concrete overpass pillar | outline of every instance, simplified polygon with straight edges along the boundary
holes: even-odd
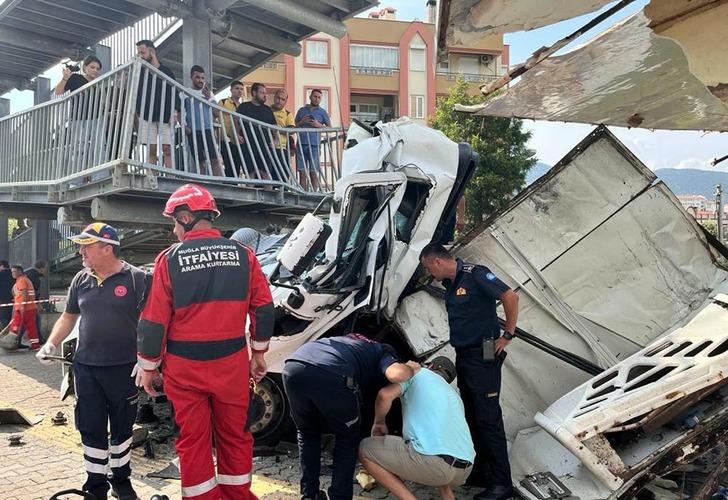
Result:
[[[35,78],[33,91],[34,93],[34,106],[50,100],[51,95],[50,84],[50,79],[41,76]]]
[[[0,218],[0,260],[9,260],[9,239],[8,235],[9,227],[9,221],[7,216],[3,215]],[[10,100],[6,98],[0,98],[0,118],[1,118],[10,114]]]
[[[112,60],[112,56],[111,47],[104,45],[100,44],[96,44],[93,49],[95,54],[100,60],[102,65],[101,74],[103,74],[111,70]]]
[[[212,66],[212,44],[210,20],[203,20],[190,16],[184,18],[182,27],[183,33],[183,81],[185,86],[189,86],[189,76],[190,68],[194,65],[198,65],[204,68],[208,85],[213,81]],[[191,6],[193,10],[202,7],[203,0],[191,0],[196,4],[201,4]]]

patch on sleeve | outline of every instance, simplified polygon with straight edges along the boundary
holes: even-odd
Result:
[[[493,281],[497,279],[495,275],[493,273],[489,272],[488,271],[485,275],[486,279],[490,280],[488,281]]]

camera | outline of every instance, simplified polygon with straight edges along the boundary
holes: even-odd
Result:
[[[71,72],[75,73],[80,71],[80,65],[78,64],[73,64],[72,62],[68,62],[64,64],[66,68],[70,70]]]

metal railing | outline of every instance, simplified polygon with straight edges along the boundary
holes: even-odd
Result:
[[[0,186],[25,185],[48,185],[67,182],[69,188],[103,179],[118,165],[128,165],[128,173],[188,178],[206,182],[230,183],[257,187],[276,185],[297,191],[318,192],[331,190],[339,177],[345,134],[341,128],[285,128],[255,120],[224,108],[202,97],[201,92],[182,86],[142,60],[136,59],[96,79],[70,94],[0,120],[0,138],[4,152],[0,157]]]
[[[367,67],[369,66],[351,66],[350,70],[357,74],[375,76],[392,76],[394,73],[399,71],[399,69],[395,68]]]
[[[438,71],[437,70],[436,75],[440,76],[444,76],[449,81],[454,81],[458,79],[458,77],[463,77],[466,81],[473,82],[487,82],[499,78],[499,75],[477,74],[456,72]]]

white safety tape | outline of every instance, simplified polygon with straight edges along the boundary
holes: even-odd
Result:
[[[31,301],[27,301],[16,303],[10,303],[0,304],[0,307],[11,307],[17,305],[22,305],[33,304],[51,302],[58,302],[61,300],[59,299],[56,298],[52,299],[48,299]]]

